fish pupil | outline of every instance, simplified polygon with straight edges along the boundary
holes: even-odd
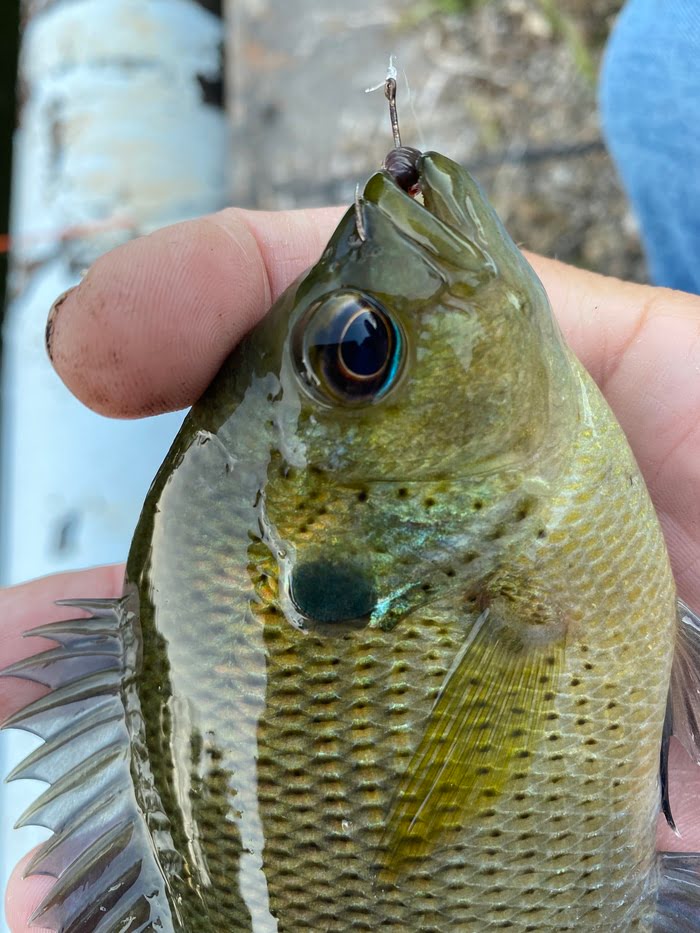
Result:
[[[338,349],[340,363],[350,377],[354,376],[360,379],[371,378],[379,375],[386,366],[391,354],[391,335],[384,320],[374,313],[363,309],[353,316],[344,329]]]

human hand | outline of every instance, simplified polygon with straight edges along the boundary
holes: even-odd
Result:
[[[80,285],[51,313],[49,349],[56,368],[70,389],[91,408],[114,417],[137,417],[188,406],[200,395],[232,348],[292,280],[318,257],[340,215],[336,209],[270,214],[229,210],[208,218],[171,227],[121,247],[98,261]],[[700,299],[689,295],[623,283],[532,256],[530,260],[544,282],[566,338],[602,388],[626,432],[648,484],[664,528],[681,596],[695,609],[700,608],[700,483],[700,432],[696,414],[700,406]],[[0,665],[4,666],[43,647],[34,640],[22,640],[20,633],[51,618],[64,617],[51,601],[67,597],[118,595],[121,588],[121,568],[101,568],[42,580],[0,592]],[[680,840],[662,825],[659,836],[662,849],[700,851],[700,815],[691,804],[700,787],[700,775],[679,748],[672,748],[672,803],[683,836]],[[52,882],[43,876],[22,880],[20,864],[8,889],[8,920],[14,933],[27,931],[27,918]],[[0,678],[0,720],[41,693],[40,686]]]

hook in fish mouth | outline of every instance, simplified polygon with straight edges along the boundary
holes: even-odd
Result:
[[[377,602],[374,581],[366,569],[349,560],[342,560],[321,558],[298,563],[292,572],[290,584],[290,595],[295,606],[309,624],[317,623],[323,626],[331,626],[334,632],[341,628],[360,628],[367,625]]]
[[[497,277],[498,269],[488,247],[488,230],[493,234],[498,224],[478,185],[461,166],[438,153],[394,149],[383,171],[375,173],[356,196],[354,208],[356,234],[363,243],[373,231],[380,229],[379,224],[388,222],[395,233],[418,248],[426,263],[458,270],[464,282],[476,289]]]
[[[416,194],[419,189],[421,152],[413,147],[403,146],[401,138],[396,103],[396,93],[397,89],[396,72],[392,56],[390,60],[389,73],[385,82],[385,95],[389,103],[390,117],[394,142],[394,149],[389,152],[384,161],[383,168],[395,181],[401,189],[412,195]]]

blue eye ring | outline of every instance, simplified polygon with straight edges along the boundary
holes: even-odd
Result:
[[[357,406],[372,404],[384,398],[397,382],[402,371],[405,354],[405,338],[399,325],[389,312],[377,299],[359,291],[343,290],[324,297],[310,306],[295,326],[292,344],[297,371],[306,388],[321,401]]]

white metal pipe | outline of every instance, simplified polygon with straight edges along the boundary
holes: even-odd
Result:
[[[1,424],[2,529],[0,576],[5,584],[50,572],[124,558],[144,493],[180,421],[177,415],[137,422],[111,422],[86,410],[67,392],[53,372],[43,349],[46,315],[55,296],[76,282],[81,271],[108,247],[156,227],[223,206],[226,193],[227,129],[224,111],[212,101],[222,76],[223,25],[209,3],[185,0],[25,0],[26,25],[20,57],[20,77],[24,100],[16,139],[12,213],[11,301],[6,318]],[[22,851],[39,838],[36,832],[10,830],[19,810],[37,794],[32,782],[19,782],[0,790],[0,887]],[[27,738],[10,732],[0,745],[0,777],[29,749]]]

